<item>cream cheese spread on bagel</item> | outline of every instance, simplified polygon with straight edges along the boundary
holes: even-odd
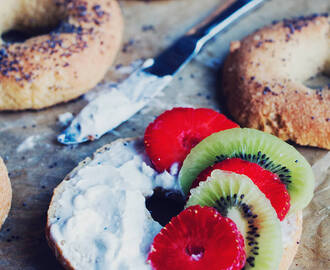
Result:
[[[50,246],[54,249],[58,258],[67,269],[151,269],[146,260],[153,239],[161,228],[158,222],[154,221],[148,211],[145,204],[146,198],[152,195],[155,187],[178,190],[178,178],[165,171],[160,174],[151,168],[144,151],[143,141],[141,139],[127,140],[120,139],[98,150],[92,159],[87,159],[79,164],[64,180],[55,190],[48,213],[47,236]],[[281,224],[284,249],[289,248],[283,258],[290,259],[280,269],[288,269],[294,256],[301,231],[301,216],[293,214],[285,219]]]

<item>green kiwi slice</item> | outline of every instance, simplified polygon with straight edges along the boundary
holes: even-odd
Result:
[[[313,197],[314,183],[314,177],[311,167],[304,157],[292,146],[272,135],[258,130],[245,128],[235,128],[212,134],[206,138],[193,148],[190,153],[186,158],[181,169],[179,176],[181,186],[185,194],[189,193],[191,185],[201,171],[217,162],[221,161],[227,158],[231,158],[235,157],[259,164],[262,167],[277,174],[280,178],[282,182],[286,184],[291,200],[290,212],[306,207]]]
[[[186,207],[194,205],[209,206],[213,207],[219,211],[222,215],[230,218],[234,221],[245,238],[246,262],[244,269],[267,270],[278,269],[283,250],[280,224],[275,211],[266,197],[253,183],[247,176],[219,170],[214,170],[211,175],[205,182],[201,182],[197,188],[191,190],[191,195],[187,203]]]

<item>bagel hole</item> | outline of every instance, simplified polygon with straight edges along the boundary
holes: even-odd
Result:
[[[326,89],[326,88],[330,89],[330,55],[328,55],[328,56],[319,72],[310,77],[310,78],[303,82],[305,86],[311,89],[318,90]]]
[[[22,43],[31,38],[39,36],[48,34],[55,30],[58,26],[58,24],[56,27],[52,26],[48,26],[35,28],[31,29],[12,29],[2,34],[1,39],[7,43]]]
[[[2,40],[7,43],[23,43],[27,40],[36,37],[49,34],[50,34],[72,33],[82,31],[79,28],[72,25],[68,23],[66,19],[60,21],[55,24],[41,26],[37,27],[21,28],[14,28],[7,31],[2,34],[1,37]]]
[[[311,89],[318,90],[324,89],[326,88],[330,88],[330,77],[328,72],[324,71],[324,72],[316,74],[308,79],[304,83],[305,86]]]
[[[163,226],[164,226],[170,222],[171,218],[179,214],[184,208],[185,203],[185,199],[183,195],[179,191],[171,190],[167,190],[158,187],[154,190],[154,194],[146,199],[146,207],[150,213],[153,219],[158,222]]]

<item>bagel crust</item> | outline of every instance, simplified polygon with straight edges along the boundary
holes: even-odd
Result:
[[[18,29],[28,31],[44,25],[57,27],[50,33],[30,38],[22,43],[10,43],[0,40],[0,110],[12,110],[39,109],[76,98],[95,86],[104,76],[107,70],[112,63],[120,47],[123,29],[123,22],[120,8],[116,0],[35,0],[31,1],[18,0],[14,1],[3,1],[0,5],[0,32],[4,33],[12,29]]]
[[[243,126],[258,129],[275,135],[284,140],[290,140],[302,145],[316,146],[321,148],[330,149],[330,92],[329,85],[317,90],[309,88],[303,83],[319,72],[329,73],[330,51],[330,21],[327,14],[323,14],[289,20],[285,20],[259,30],[240,41],[232,42],[229,55],[224,64],[222,83],[228,109],[236,121]]]
[[[287,221],[288,225],[286,226],[291,227],[289,228],[293,230],[293,232],[290,236],[290,241],[287,243],[283,245],[283,253],[281,261],[279,266],[279,270],[288,270],[290,267],[298,250],[299,245],[302,232],[302,227],[303,221],[302,212],[303,211],[299,210],[290,217],[289,221]]]
[[[8,215],[11,205],[12,195],[12,191],[10,181],[6,167],[3,161],[0,156],[0,229]]]
[[[50,247],[54,252],[57,258],[67,270],[74,270],[76,269],[70,261],[69,259],[64,256],[61,248],[61,244],[56,241],[55,240],[51,233],[52,220],[56,215],[58,205],[58,201],[62,194],[65,190],[65,182],[70,180],[81,169],[90,164],[98,153],[103,153],[110,150],[113,145],[119,143],[130,143],[139,142],[140,138],[129,138],[125,139],[119,139],[111,143],[112,144],[105,145],[96,151],[92,159],[87,157],[84,161],[80,162],[78,166],[64,178],[64,180],[55,188],[50,205],[48,211],[47,217],[46,238]],[[288,270],[293,260],[298,248],[301,235],[302,231],[302,211],[294,212],[286,222],[286,228],[290,233],[286,232],[287,238],[285,242],[283,240],[283,253],[279,268],[278,270]],[[84,237],[83,235],[80,237]]]

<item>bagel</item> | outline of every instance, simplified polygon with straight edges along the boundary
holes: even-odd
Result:
[[[10,181],[6,167],[3,161],[0,156],[0,229],[8,215],[11,205],[12,195],[12,191]]]
[[[229,55],[225,61],[223,70],[222,87],[228,110],[236,121],[242,126],[254,128],[273,134],[284,140],[290,140],[298,144],[330,149],[330,96],[329,85],[317,90],[308,87],[303,83],[316,74],[322,72],[330,74],[330,21],[327,14],[314,15],[275,23],[259,30],[240,41],[232,42]]]
[[[116,0],[91,0],[87,1],[75,0],[17,0],[13,1],[1,1],[0,6],[0,33],[3,34],[12,29],[31,33],[37,29],[50,28],[54,29],[47,34],[31,37],[24,42],[5,42],[2,38],[0,42],[0,110],[11,110],[40,109],[73,99],[83,94],[96,85],[101,80],[112,63],[120,47],[123,29],[123,22],[120,8]]]
[[[121,160],[131,162],[138,161],[135,165],[145,171],[149,179],[154,176],[143,165],[139,164],[146,159],[144,152],[143,139],[120,139],[108,145],[106,145],[97,151],[92,158],[88,158],[83,161],[70,173],[65,178],[54,191],[48,212],[47,220],[46,237],[50,246],[54,251],[56,256],[66,269],[96,269],[96,264],[99,263],[99,269],[121,269],[118,265],[106,264],[106,267],[101,265],[107,258],[111,262],[118,256],[128,263],[127,257],[134,262],[134,267],[130,264],[122,269],[152,269],[147,264],[139,265],[134,258],[133,253],[122,255],[120,252],[108,255],[106,248],[108,245],[102,239],[107,237],[102,234],[104,224],[99,226],[101,231],[97,232],[98,217],[90,214],[85,220],[83,213],[83,208],[90,208],[85,203],[84,199],[78,196],[81,194],[85,197],[92,198],[92,191],[96,190],[93,184],[96,178],[92,171],[94,167],[98,179],[100,176],[100,171],[96,166],[103,162],[110,170],[114,168],[124,167]],[[279,270],[287,270],[292,262],[297,250],[302,228],[302,216],[301,211],[288,216],[282,223],[283,239],[284,250],[283,256]],[[155,226],[151,231],[143,252],[147,253],[154,236],[159,232],[160,228],[152,221],[147,209],[145,207],[145,217],[149,219],[149,224]],[[137,204],[141,203],[145,206],[144,200],[137,201],[130,213],[132,216],[139,208]],[[81,223],[88,223],[87,219],[93,219],[92,230],[85,224],[77,224],[79,214]],[[94,204],[100,209],[103,206],[109,206],[108,202],[103,203],[99,202]],[[107,211],[103,211],[104,219],[115,219],[113,215],[108,216]],[[94,250],[96,243],[102,251],[98,257]],[[99,234],[104,238],[91,239],[90,234]],[[113,241],[113,246],[117,246],[116,239],[109,237],[109,241]],[[121,200],[114,198],[112,204],[120,204]],[[139,230],[140,226],[134,221],[134,230]],[[125,180],[117,178],[118,186]],[[144,196],[151,195],[148,191],[144,190]],[[91,169],[90,176],[85,169],[89,167]],[[134,174],[134,182],[140,177]],[[131,234],[131,238],[125,238],[127,242],[134,238]],[[115,174],[109,173],[110,177],[115,177]],[[80,241],[88,239],[86,244]],[[83,193],[82,190],[86,187],[88,187]],[[101,195],[94,197],[99,199]],[[126,245],[126,253],[129,250]],[[101,214],[102,210],[97,213]]]

